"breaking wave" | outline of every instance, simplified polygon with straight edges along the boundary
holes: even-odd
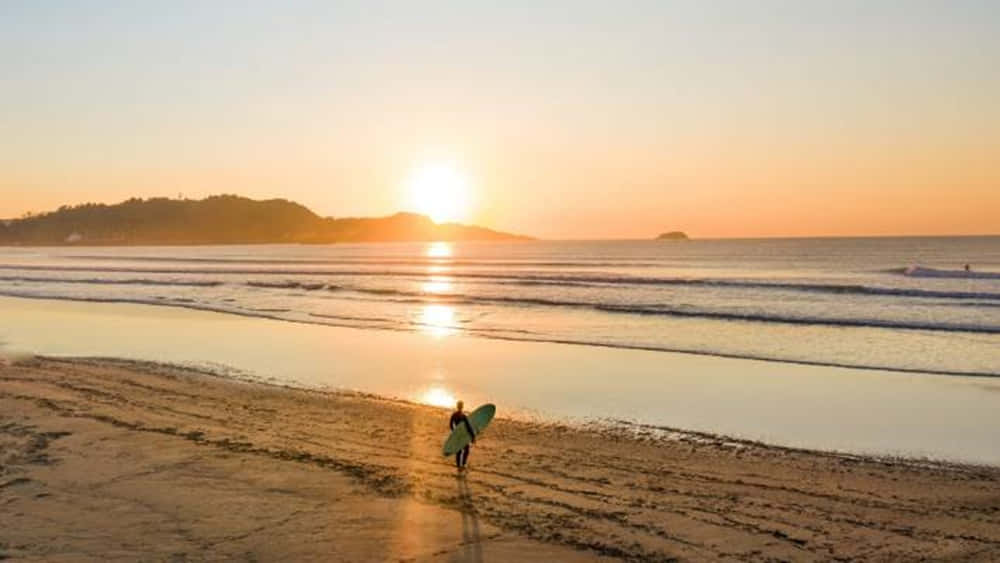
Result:
[[[803,283],[720,278],[653,277],[604,275],[570,275],[512,274],[500,272],[447,272],[439,275],[455,280],[513,285],[569,287],[660,286],[748,289],[850,295],[891,296],[918,298],[1000,300],[1000,292],[943,290],[878,286],[851,284]],[[128,273],[139,274],[242,276],[255,276],[333,278],[355,277],[406,278],[429,279],[428,271],[340,270],[265,270],[253,268],[231,269],[155,269],[29,266],[0,264],[0,270],[83,272],[114,274]],[[118,280],[114,278],[85,278],[9,276],[0,280],[63,283],[88,283],[213,286],[227,283],[220,280],[166,281],[151,279]],[[337,284],[311,282],[251,280],[243,283],[249,286],[263,288],[312,289],[337,288]],[[1000,274],[979,272],[977,279],[1000,279]]]

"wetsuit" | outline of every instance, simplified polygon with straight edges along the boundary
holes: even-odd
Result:
[[[455,411],[451,416],[449,424],[450,430],[454,430],[457,425],[464,423],[469,434],[472,439],[475,440],[475,433],[466,415],[462,412]],[[470,450],[470,445],[466,445],[463,449],[459,450],[456,454],[456,467],[464,467],[467,463]]]

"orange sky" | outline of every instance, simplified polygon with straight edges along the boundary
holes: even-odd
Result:
[[[666,230],[683,230],[697,237],[807,236],[1000,233],[1000,8],[972,1],[949,3],[944,9],[888,3],[775,3],[773,11],[734,2],[705,7],[687,3],[639,2],[625,10],[603,3],[471,5],[464,3],[368,5],[298,2],[282,7],[254,4],[236,16],[220,6],[191,3],[115,7],[97,15],[74,3],[0,7],[0,125],[0,218],[87,201],[115,202],[134,196],[200,197],[218,193],[293,199],[326,216],[383,215],[421,207],[412,194],[414,170],[445,163],[461,177],[464,194],[458,220],[549,238],[647,238]]]

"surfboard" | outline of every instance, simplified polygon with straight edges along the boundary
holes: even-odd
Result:
[[[443,455],[448,456],[453,455],[470,443],[471,439],[465,424],[458,424],[450,433],[443,445]],[[494,417],[496,410],[495,404],[486,404],[479,407],[467,415],[469,422],[478,438]]]

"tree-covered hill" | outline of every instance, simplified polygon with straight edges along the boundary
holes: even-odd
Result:
[[[128,245],[191,244],[321,243],[371,241],[490,240],[511,240],[528,238],[479,227],[451,223],[438,225],[423,215],[403,213],[381,218],[322,218],[300,204],[281,199],[259,201],[232,195],[219,195],[200,200],[158,198],[148,199],[131,199],[115,205],[89,204],[62,207],[57,211],[0,222],[0,245]]]

